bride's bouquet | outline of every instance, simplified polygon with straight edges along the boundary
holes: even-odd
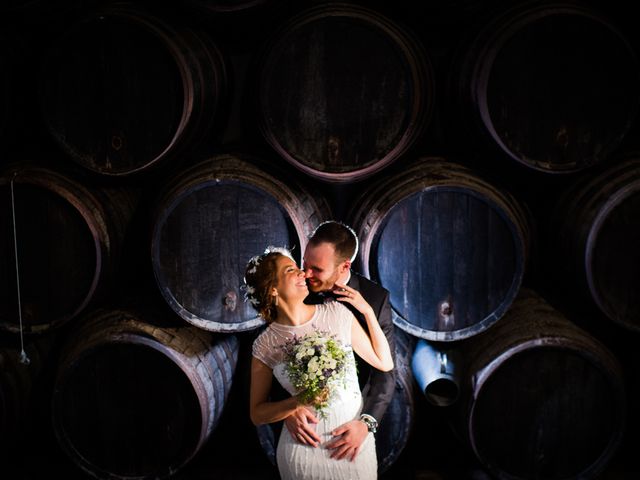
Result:
[[[346,352],[340,341],[334,338],[326,332],[314,331],[301,337],[295,336],[283,345],[285,357],[284,359],[289,380],[298,393],[298,397],[302,403],[309,404],[316,408],[320,413],[328,406],[337,385],[344,380],[346,369]]]

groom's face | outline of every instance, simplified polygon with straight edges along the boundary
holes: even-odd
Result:
[[[333,289],[335,282],[339,279],[341,271],[340,268],[341,264],[337,262],[334,246],[329,243],[321,243],[313,246],[308,245],[305,249],[303,260],[303,268],[309,289],[313,292],[325,291]]]

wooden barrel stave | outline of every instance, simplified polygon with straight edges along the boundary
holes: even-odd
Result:
[[[377,12],[355,5],[329,5],[307,9],[292,19],[280,29],[264,50],[259,71],[258,97],[261,130],[266,140],[283,158],[305,173],[325,181],[340,183],[363,179],[395,161],[419,138],[430,120],[433,99],[431,66],[423,49],[407,28],[403,28]]]
[[[315,196],[301,183],[264,165],[254,157],[238,154],[221,154],[197,164],[172,181],[157,203],[152,239],[152,261],[157,284],[167,303],[185,320],[207,330],[225,332],[251,330],[264,324],[249,303],[243,301],[243,283],[244,269],[249,258],[263,251],[268,245],[287,246],[294,249],[294,254],[301,256],[307,237],[320,222],[329,218],[329,208],[321,195]]]
[[[118,268],[126,232],[137,204],[137,195],[134,190],[122,187],[105,188],[86,185],[82,180],[45,168],[25,165],[6,168],[0,177],[0,220],[6,233],[0,240],[0,263],[3,267],[0,276],[0,284],[7,297],[0,308],[0,328],[17,333],[19,326],[11,190],[13,183],[16,215],[16,238],[18,242],[18,266],[20,275],[23,331],[37,333],[58,327],[74,318],[89,305],[108,294]]]
[[[619,163],[596,174],[584,176],[573,183],[557,203],[556,212],[551,221],[559,247],[557,252],[564,260],[559,263],[566,285],[574,287],[571,293],[591,299],[610,320],[627,329],[634,331],[640,330],[639,312],[640,306],[636,301],[636,292],[640,281],[637,276],[635,266],[640,259],[637,249],[640,233],[636,225],[637,213],[640,209],[640,162],[634,155],[622,159]]]
[[[483,139],[525,167],[552,174],[576,172],[607,160],[630,130],[640,105],[640,91],[637,86],[640,76],[636,54],[628,39],[606,15],[591,6],[563,3],[521,4],[496,14],[479,29],[457,61],[457,74],[452,75],[452,102],[458,106],[460,121],[466,124]]]
[[[626,412],[626,402],[624,378],[617,358],[602,344],[586,332],[576,326],[532,290],[522,289],[518,298],[504,317],[489,330],[459,343],[458,348],[465,359],[466,369],[461,397],[455,412],[455,426],[461,437],[469,443],[475,455],[498,479],[533,479],[596,478],[617,450],[624,431]]]
[[[167,478],[188,463],[207,441],[220,418],[230,389],[238,354],[238,340],[232,335],[214,337],[209,333],[191,326],[170,328],[143,321],[146,314],[120,310],[98,310],[90,313],[82,328],[71,336],[66,343],[59,362],[52,404],[54,430],[60,444],[77,465],[94,476],[114,478]],[[101,448],[105,441],[110,449]]]
[[[510,193],[493,185],[465,167],[434,157],[422,157],[401,172],[377,182],[364,191],[349,217],[360,238],[359,261],[364,273],[390,290],[392,307],[398,312],[396,325],[412,335],[434,341],[453,341],[476,334],[492,325],[506,310],[517,293],[525,271],[530,234],[530,221],[527,211]]]
[[[227,88],[227,72],[224,57],[211,39],[201,32],[172,24],[141,9],[131,6],[115,5],[92,12],[52,44],[45,58],[41,100],[44,118],[51,135],[72,160],[90,170],[104,175],[123,176],[147,170],[194,148],[213,133],[213,122],[223,109]]]

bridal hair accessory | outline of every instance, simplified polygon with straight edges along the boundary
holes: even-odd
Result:
[[[256,295],[256,289],[251,283],[255,284],[255,279],[251,278],[257,274],[261,264],[266,257],[270,254],[277,253],[287,257],[292,258],[290,251],[286,248],[282,247],[268,246],[263,253],[252,257],[247,263],[246,272],[244,279],[244,284],[241,288],[244,292],[244,300],[250,302],[254,308],[259,309],[261,301]],[[249,276],[249,281],[247,278]]]
[[[259,304],[259,300],[254,296],[255,292],[255,288],[248,285],[244,285],[243,287],[244,293],[244,297],[245,301],[249,301],[256,308]]]

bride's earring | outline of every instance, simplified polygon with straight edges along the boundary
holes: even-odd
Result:
[[[275,295],[275,305],[277,308],[278,304],[278,295]]]

